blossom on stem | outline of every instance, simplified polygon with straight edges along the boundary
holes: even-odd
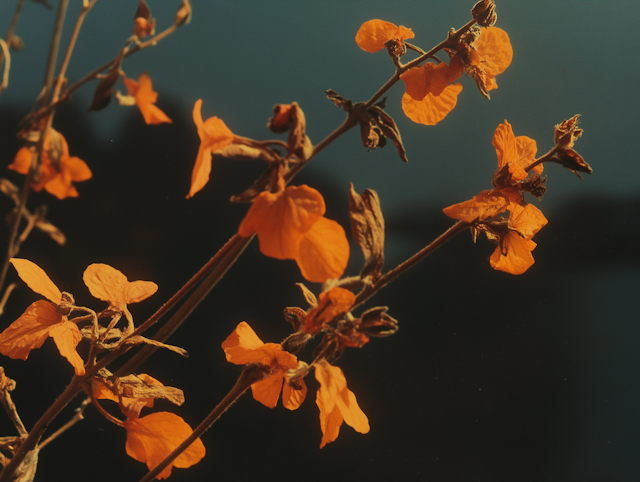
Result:
[[[187,198],[191,197],[205,186],[209,179],[211,170],[212,156],[212,152],[223,148],[233,143],[235,136],[222,120],[217,117],[212,117],[203,122],[201,111],[202,100],[200,99],[195,102],[193,113],[193,120],[196,125],[201,144],[200,145],[192,174],[191,186]]]
[[[360,433],[368,433],[370,429],[368,419],[359,406],[355,396],[347,387],[346,380],[341,369],[331,365],[325,360],[320,360],[314,364],[315,368],[315,375],[320,385],[316,398],[316,402],[320,411],[320,422],[323,435],[320,448],[336,439],[343,421]]]
[[[528,172],[524,170],[534,162],[537,151],[536,141],[526,136],[521,136],[515,137],[511,126],[506,120],[497,127],[491,144],[495,147],[498,160],[498,167],[496,175],[503,179],[499,184],[512,184],[513,182],[524,181],[528,176]],[[539,174],[543,172],[543,165],[539,164],[533,168],[533,171]]]
[[[390,40],[395,40],[402,45],[405,40],[413,38],[415,36],[411,29],[401,26],[397,26],[389,22],[377,19],[364,22],[358,31],[355,39],[358,46],[363,50],[367,52],[374,53],[386,47],[384,44]]]
[[[121,410],[128,418],[122,425],[127,431],[126,451],[128,455],[138,461],[146,464],[150,471],[161,462],[193,432],[192,428],[179,416],[169,412],[157,412],[141,417],[139,412],[145,407],[153,407],[154,398],[136,397],[128,397],[115,392],[101,381],[94,378],[91,382],[91,389],[95,398],[112,400],[118,403]],[[160,479],[165,479],[170,476],[172,467],[187,468],[197,463],[204,457],[206,450],[200,438],[198,438],[163,470],[155,478]],[[151,387],[158,388],[157,398],[166,398],[161,396],[163,384],[154,378],[143,373],[134,378]],[[177,390],[167,386],[167,390]],[[117,387],[123,383],[116,383]],[[153,395],[153,391],[147,390]]]
[[[155,105],[158,95],[152,88],[152,81],[146,72],[139,76],[138,81],[129,78],[123,77],[123,81],[128,91],[129,95],[135,98],[135,102],[143,116],[145,123],[150,124],[172,123],[172,120],[161,110]]]
[[[320,293],[317,306],[312,307],[306,315],[304,321],[304,332],[312,334],[318,333],[323,328],[326,323],[329,323],[337,317],[350,311],[355,301],[355,297],[354,293],[346,289],[339,287],[334,287],[328,291]]]
[[[48,192],[60,199],[71,197],[78,197],[78,193],[72,183],[88,180],[92,177],[92,173],[84,161],[77,157],[69,155],[69,147],[63,135],[53,129],[50,129],[44,142],[39,169],[34,178],[33,190],[39,191],[43,188]],[[25,176],[29,173],[35,153],[35,147],[28,147],[24,146],[18,151],[12,164],[7,167]]]
[[[275,408],[281,391],[283,406],[291,411],[297,409],[305,399],[307,389],[303,379],[299,379],[300,387],[296,389],[290,385],[288,377],[285,375],[287,371],[298,367],[298,361],[296,356],[282,349],[281,344],[269,343],[263,343],[250,326],[244,321],[239,323],[235,330],[221,345],[225,353],[227,361],[238,365],[253,364],[263,365],[270,368],[270,375],[263,379],[251,385],[252,393],[255,400],[270,408]]]
[[[240,225],[238,233],[243,237],[249,237],[257,232],[260,244],[260,250],[264,255],[278,259],[295,259],[305,279],[314,282],[323,282],[331,278],[339,278],[345,270],[349,256],[349,246],[344,230],[337,222],[324,218],[325,204],[322,195],[314,189],[302,184],[302,186],[289,186],[275,193],[265,191],[258,195]]]
[[[518,204],[511,204],[509,208],[510,214],[508,224],[508,229],[499,239],[499,244],[490,258],[490,264],[494,269],[504,271],[511,274],[522,274],[536,262],[530,252],[538,245],[530,239],[546,224],[547,220],[539,209],[529,203],[524,207]]]
[[[462,85],[454,82],[465,72],[474,79],[483,94],[488,96],[487,91],[497,88],[495,77],[507,68],[512,58],[512,50],[507,33],[496,27],[489,27],[481,30],[479,37],[471,46],[464,42],[460,42],[455,53],[452,54],[448,65],[443,62],[436,64],[429,62],[406,71],[400,77],[405,83],[406,90],[402,100],[403,111],[414,122],[427,125],[434,125],[445,117],[456,105],[458,95],[462,89]]]
[[[111,309],[118,312],[124,313],[128,320],[132,321],[132,317],[127,307],[128,304],[140,302],[154,294],[158,288],[157,284],[149,281],[137,281],[129,282],[126,276],[116,269],[108,265],[99,263],[95,263],[88,266],[83,275],[83,281],[93,296],[101,300],[109,302]]]
[[[12,258],[11,262],[16,269],[20,277],[32,290],[48,299],[52,303],[42,300],[37,301],[30,305],[22,315],[0,334],[0,353],[15,359],[26,360],[31,350],[41,347],[47,337],[52,337],[61,355],[65,357],[73,367],[76,375],[81,376],[85,374],[84,362],[75,349],[83,337],[76,324],[68,320],[67,316],[71,309],[73,300],[67,292],[63,294],[40,267],[26,259]]]

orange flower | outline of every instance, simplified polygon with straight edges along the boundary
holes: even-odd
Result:
[[[317,393],[316,402],[320,410],[320,422],[323,435],[320,448],[336,439],[343,421],[360,433],[368,433],[370,429],[368,419],[358,405],[355,395],[347,388],[346,380],[342,371],[339,367],[334,367],[324,360],[315,363],[315,375],[321,386]]]
[[[304,332],[314,334],[320,331],[325,323],[331,322],[337,316],[348,312],[352,307],[355,301],[355,297],[354,293],[346,289],[338,287],[335,287],[328,291],[320,293],[318,305],[309,310],[305,318],[304,323],[305,327]]]
[[[414,34],[411,29],[402,26],[398,27],[391,23],[377,19],[364,22],[357,33],[355,40],[359,47],[367,52],[374,53],[384,48],[387,41],[394,39],[401,43],[408,39],[414,38]]]
[[[402,100],[403,111],[414,122],[429,125],[434,125],[445,117],[456,105],[458,95],[462,89],[461,83],[451,84],[466,71],[476,82],[483,92],[497,88],[495,77],[507,68],[512,58],[512,50],[507,33],[495,26],[482,29],[473,49],[464,43],[459,44],[457,53],[453,54],[448,65],[444,63],[437,64],[429,63],[408,70],[401,75],[401,79],[405,82],[406,90]]]
[[[154,468],[188,437],[193,433],[192,428],[179,416],[169,412],[157,412],[140,418],[129,419],[123,424],[127,432],[126,451],[128,455],[140,462],[145,463],[150,471]],[[206,450],[200,438],[198,438],[160,473],[155,478],[164,479],[170,476],[172,467],[187,468],[197,463],[205,456]]]
[[[482,191],[479,195],[475,196],[470,200],[444,208],[443,211],[447,216],[467,223],[471,223],[477,220],[481,221],[490,217],[494,217],[506,211],[511,202],[518,202],[520,196],[515,192],[511,192],[512,196],[510,197],[506,189],[498,190]]]
[[[85,162],[74,156],[69,156],[69,149],[65,138],[57,131],[51,128],[49,134],[45,140],[39,175],[39,181],[32,186],[37,192],[43,188],[58,198],[77,197],[79,195],[72,182],[78,182],[90,179],[92,174]],[[29,173],[35,151],[35,147],[22,147],[16,155],[12,164],[8,168],[25,175]]]
[[[522,274],[536,262],[530,252],[537,246],[531,239],[548,221],[539,209],[528,203],[524,208],[518,204],[509,205],[510,214],[508,225],[508,229],[501,238],[498,246],[490,258],[490,264],[494,269],[513,274]]]
[[[108,387],[98,380],[92,379],[91,386],[94,397],[116,401],[127,418],[123,425],[127,432],[126,451],[128,455],[140,462],[145,463],[151,471],[193,432],[192,428],[180,417],[170,412],[157,412],[139,418],[140,410],[145,407],[153,407],[154,398],[140,398],[126,397],[113,393]],[[183,452],[162,471],[158,474],[157,479],[164,479],[170,476],[172,467],[187,468],[197,463],[204,457],[206,450],[199,437]],[[150,385],[162,386],[162,383],[146,374],[141,374],[137,377]]]
[[[249,237],[257,232],[261,251],[264,255],[278,259],[295,259],[304,277],[311,282],[323,282],[331,278],[339,278],[345,270],[349,256],[349,245],[343,228],[334,221],[324,218],[325,204],[322,195],[315,189],[304,185],[296,187],[290,186],[276,193],[263,192],[258,195],[240,225],[238,233],[243,237]]]
[[[208,181],[211,172],[212,152],[223,148],[233,143],[235,136],[222,120],[216,117],[212,117],[203,122],[201,111],[202,100],[200,99],[195,102],[193,113],[193,117],[201,142],[192,174],[192,178],[190,190],[187,196],[188,199],[204,187]]]
[[[296,356],[283,350],[281,344],[263,343],[249,325],[245,322],[241,322],[230,336],[221,344],[228,362],[241,365],[254,363],[270,367],[271,373],[268,377],[251,385],[253,395],[255,400],[270,408],[274,408],[282,391],[283,405],[290,410],[296,410],[304,400],[307,389],[303,379],[300,379],[301,389],[297,390],[291,387],[285,374],[288,370],[298,368],[298,362]]]
[[[119,312],[124,313],[128,320],[132,323],[132,317],[126,306],[131,303],[137,303],[151,296],[157,291],[158,287],[155,283],[147,281],[139,281],[129,282],[126,276],[116,269],[106,264],[95,263],[88,266],[83,275],[83,281],[93,296],[101,300],[109,302],[112,309]]]
[[[504,123],[498,126],[494,134],[492,145],[495,147],[498,159],[498,170],[503,169],[507,169],[510,175],[511,181],[522,181],[528,177],[528,172],[524,169],[534,162],[537,149],[536,141],[526,136],[521,136],[515,137],[511,126],[505,119]],[[543,165],[539,164],[532,169],[539,174],[543,172]]]
[[[128,91],[129,95],[134,97],[136,104],[140,110],[146,123],[149,124],[172,123],[172,120],[162,111],[158,107],[154,105],[157,99],[158,95],[152,88],[152,81],[146,72],[139,76],[138,81],[123,77],[123,81]]]
[[[84,362],[75,349],[83,337],[76,324],[68,320],[66,315],[71,307],[68,293],[63,300],[63,295],[42,269],[27,259],[12,258],[11,261],[21,279],[34,291],[50,300],[53,304],[40,300],[30,305],[22,315],[0,334],[0,353],[15,359],[26,360],[31,350],[41,347],[48,336],[52,337],[61,355],[65,357],[74,368],[76,375],[81,376],[85,375]]]

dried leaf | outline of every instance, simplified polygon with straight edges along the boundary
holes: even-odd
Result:
[[[185,349],[172,345],[165,344],[155,340],[146,338],[141,336],[131,336],[124,340],[123,344],[127,345],[131,344],[132,345],[140,344],[142,343],[155,346],[160,348],[164,348],[174,352],[184,357],[189,357],[188,353]]]
[[[120,77],[120,67],[121,57],[119,57],[120,62],[116,62],[104,77],[103,76],[94,90],[92,102],[88,109],[90,111],[99,111],[107,107],[110,102],[113,89]]]
[[[364,265],[360,274],[363,278],[369,276],[375,280],[379,277],[384,260],[384,219],[380,207],[379,199],[376,192],[372,190],[365,190],[362,196],[356,193],[352,183],[350,184],[349,193],[349,212],[352,235],[364,253]]]

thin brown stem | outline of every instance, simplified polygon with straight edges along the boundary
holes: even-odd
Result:
[[[0,482],[9,482],[12,478],[14,472],[18,468],[29,452],[35,448],[42,435],[50,423],[55,417],[78,393],[81,389],[81,378],[75,376],[70,384],[60,396],[47,410],[34,426],[28,436],[16,451],[10,462],[4,469],[0,477]]]
[[[48,102],[53,82],[54,73],[64,22],[68,5],[68,0],[61,0],[59,4],[58,10],[55,22],[54,31],[46,66],[44,84],[46,89],[46,93],[43,97],[43,102]]]
[[[65,75],[77,38],[83,22],[87,14],[96,2],[98,0],[94,0],[83,5],[77,19],[61,66],[59,72],[54,92],[50,101],[54,102],[58,100],[60,92],[64,83]]]
[[[0,84],[0,94],[8,87],[9,75],[10,70],[11,58],[8,45],[4,40],[0,39],[0,53],[2,53],[2,56],[0,56],[0,66],[4,59],[5,63],[3,71],[2,80]]]
[[[18,0],[11,23],[7,32],[7,36],[6,36],[5,40],[8,45],[11,44],[12,39],[23,7],[25,0]],[[2,62],[3,58],[2,54],[0,54],[0,63]]]
[[[456,235],[469,227],[470,224],[458,221],[437,238],[408,259],[383,275],[374,283],[364,288],[356,297],[354,307],[363,303],[374,294],[412,267]]]
[[[170,464],[210,427],[214,423],[218,420],[221,415],[254,383],[264,378],[268,373],[268,368],[261,365],[246,365],[239,378],[234,386],[226,396],[194,430],[190,436],[186,439],[177,447],[161,462],[142,478],[139,482],[150,482],[163,470]]]
[[[537,166],[547,161],[561,149],[562,148],[557,145],[555,147],[539,158],[535,159],[533,163],[532,163],[524,169],[527,173],[528,172]]]
[[[91,399],[87,397],[83,402],[77,410],[76,408],[76,412],[70,420],[57,430],[41,443],[40,443],[38,447],[40,451],[41,450],[67,430],[73,426],[78,422],[84,419],[84,411],[87,406],[91,403]]]

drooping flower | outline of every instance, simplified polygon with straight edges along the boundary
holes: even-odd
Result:
[[[192,178],[190,190],[187,196],[188,199],[205,186],[210,177],[212,158],[212,152],[223,148],[233,143],[235,136],[222,120],[217,117],[211,117],[204,122],[201,113],[202,100],[200,99],[195,102],[193,113],[193,120],[196,125],[199,137],[201,142],[192,174]]]
[[[129,78],[123,77],[123,81],[128,91],[129,95],[135,97],[135,102],[143,116],[146,123],[151,124],[172,123],[172,120],[161,110],[155,105],[158,95],[152,88],[152,81],[146,72],[139,76],[138,81]]]
[[[320,411],[320,422],[323,435],[320,448],[336,439],[343,421],[360,433],[368,433],[370,429],[368,419],[359,406],[355,396],[347,387],[346,380],[342,371],[339,367],[334,367],[324,360],[314,363],[315,369],[315,375],[320,385],[316,398],[316,402]]]
[[[11,262],[16,269],[20,277],[32,290],[48,299],[52,303],[42,300],[37,301],[30,305],[22,315],[0,334],[0,353],[15,359],[26,360],[31,350],[41,347],[48,336],[52,337],[61,355],[65,357],[73,367],[76,375],[81,376],[85,375],[84,362],[75,349],[83,337],[76,324],[68,320],[67,315],[71,308],[73,301],[68,293],[63,294],[40,267],[26,259],[12,258]]]
[[[58,132],[53,129],[49,129],[49,133],[45,140],[41,160],[40,169],[36,177],[37,181],[33,185],[34,190],[39,191],[43,188],[48,192],[60,199],[71,197],[78,197],[78,193],[72,183],[88,180],[92,177],[92,173],[84,161],[77,157],[69,155],[69,149],[66,139]],[[36,147],[28,147],[24,146],[18,151],[12,164],[8,168],[25,175],[29,173]]]
[[[548,221],[539,209],[529,203],[524,207],[518,204],[511,204],[509,208],[510,214],[508,224],[508,229],[499,240],[499,244],[490,258],[490,264],[494,269],[504,271],[511,274],[522,274],[536,262],[530,252],[537,246],[531,239]]]
[[[295,259],[304,277],[313,282],[323,282],[331,278],[339,278],[345,270],[349,256],[349,245],[343,228],[334,221],[324,218],[325,204],[322,195],[314,189],[302,184],[302,186],[289,186],[275,193],[263,192],[258,195],[240,225],[238,233],[243,237],[249,237],[256,233],[259,239],[261,252],[265,255],[279,259]]]
[[[123,313],[132,323],[132,317],[127,307],[128,304],[139,302],[151,296],[157,291],[158,287],[155,283],[148,281],[137,281],[129,282],[126,276],[116,269],[108,265],[99,263],[95,263],[88,266],[83,275],[83,281],[93,296],[101,300],[109,302],[111,308],[115,311]]]
[[[367,52],[374,53],[384,48],[387,41],[396,39],[400,44],[409,39],[414,38],[414,34],[411,29],[402,26],[398,27],[392,23],[377,19],[364,22],[358,31],[355,39],[358,46],[363,50]]]
[[[487,91],[497,88],[495,77],[506,69],[511,61],[513,54],[507,33],[496,27],[483,28],[479,37],[472,47],[463,42],[458,45],[458,50],[452,54],[448,65],[443,62],[436,65],[430,62],[410,69],[402,74],[401,78],[405,83],[406,91],[402,100],[403,111],[414,122],[429,125],[434,125],[445,117],[456,105],[458,95],[462,89],[462,85],[458,83],[453,84],[465,71],[473,78],[483,94],[488,96]]]
[[[193,433],[192,428],[179,416],[169,412],[157,412],[141,417],[139,412],[145,407],[153,407],[154,398],[165,398],[174,391],[182,392],[172,387],[163,387],[162,383],[146,374],[135,376],[123,377],[135,379],[143,384],[147,385],[146,390],[139,390],[143,393],[148,392],[150,397],[125,396],[121,393],[116,393],[102,382],[95,378],[91,380],[91,389],[95,398],[112,400],[118,403],[120,409],[128,418],[122,425],[127,431],[126,451],[128,455],[138,461],[146,464],[149,470],[153,469],[180,444]],[[206,450],[200,438],[198,438],[163,470],[155,478],[160,479],[165,479],[170,476],[172,467],[187,468],[197,463],[204,457]],[[121,389],[128,384],[121,377],[115,385]],[[170,400],[178,404],[182,403],[183,397],[179,396],[177,400]],[[148,390],[151,386],[155,391]]]
[[[227,361],[239,365],[249,364],[253,363],[268,366],[272,373],[265,378],[251,385],[252,393],[255,400],[270,408],[274,408],[282,390],[282,400],[285,407],[290,410],[296,410],[304,400],[307,389],[303,379],[299,379],[300,389],[295,389],[290,385],[289,380],[285,375],[288,370],[298,368],[298,362],[296,356],[283,350],[281,344],[269,343],[263,343],[250,326],[245,322],[241,322],[230,336],[221,344],[225,353]]]

